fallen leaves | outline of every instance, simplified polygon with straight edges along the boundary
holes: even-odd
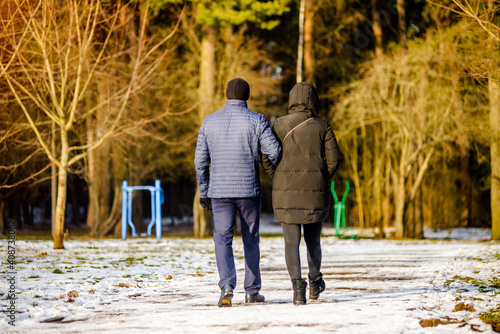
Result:
[[[64,294],[60,295],[59,299],[64,299],[67,295],[68,299],[65,301],[71,303],[75,301],[75,298],[79,296],[79,295],[75,290],[71,290],[73,291],[70,291],[66,294]]]
[[[440,319],[432,318],[430,319],[423,319],[420,321],[420,325],[423,327],[435,327],[439,325],[445,325],[450,324],[450,321]]]
[[[471,305],[463,303],[465,302],[460,302],[462,303],[457,304],[453,310],[453,312],[465,311],[472,312],[476,312],[476,309]]]
[[[453,319],[447,317],[444,319],[433,318],[427,319],[421,319],[419,324],[423,327],[435,327],[439,325],[447,325],[453,323],[459,323],[463,322],[465,323],[461,326],[465,326],[466,324],[465,320],[461,320]],[[453,312],[466,311],[471,312],[475,312],[476,310],[472,305],[464,303],[465,302],[460,302],[454,307]],[[472,324],[471,327],[474,331],[473,325]]]
[[[72,297],[74,298],[79,296],[79,295],[76,291],[72,290],[73,291],[68,292],[68,297]]]

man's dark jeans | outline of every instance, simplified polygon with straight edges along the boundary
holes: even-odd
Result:
[[[252,198],[236,198],[212,199],[212,205],[214,221],[214,235],[215,251],[218,270],[220,278],[219,285],[220,288],[229,283],[236,288],[237,278],[232,245],[235,223],[235,216],[237,211],[239,213],[245,260],[245,271],[244,288],[247,294],[254,294],[260,291],[261,285],[261,279],[259,263],[260,258],[259,237],[259,233],[261,200],[260,196]]]

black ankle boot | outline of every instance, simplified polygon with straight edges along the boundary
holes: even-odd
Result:
[[[306,290],[307,284],[305,280],[303,279],[292,279],[292,284],[294,292],[293,303],[295,305],[302,305],[306,304]]]
[[[325,290],[325,283],[323,279],[323,276],[320,272],[319,276],[314,279],[312,279],[309,275],[309,279],[310,289],[309,298],[312,300],[317,300],[319,296],[319,294]]]
[[[245,298],[245,303],[264,303],[265,301],[265,297],[259,293],[251,294],[246,293]]]

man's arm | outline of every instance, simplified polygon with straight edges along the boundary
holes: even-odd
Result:
[[[269,124],[262,114],[261,123],[261,129],[259,139],[260,145],[260,149],[261,153],[267,157],[269,161],[272,165],[277,166],[281,158],[281,145],[274,132],[271,128]],[[263,163],[263,167],[266,168],[266,167]]]
[[[194,158],[197,179],[198,185],[200,192],[200,198],[208,198],[208,191],[210,175],[209,171],[210,163],[210,153],[208,148],[207,141],[204,131],[203,123],[199,131],[195,154],[195,160]]]
[[[260,162],[263,168],[266,173],[271,179],[272,180],[274,176],[277,166],[272,163],[268,156],[264,154],[260,154]],[[280,145],[281,148],[281,142],[279,138],[274,130],[274,126],[270,128],[272,132],[277,141]]]

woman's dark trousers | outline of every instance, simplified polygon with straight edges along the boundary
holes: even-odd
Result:
[[[315,278],[320,275],[321,263],[322,256],[320,239],[323,222],[317,222],[319,223],[303,224],[290,224],[282,223],[281,225],[283,230],[285,243],[285,259],[288,271],[291,279],[301,279],[301,274],[300,255],[299,250],[302,226],[304,231],[304,238],[307,249],[307,257],[310,277]]]

